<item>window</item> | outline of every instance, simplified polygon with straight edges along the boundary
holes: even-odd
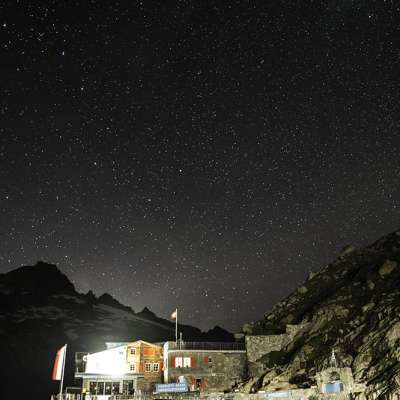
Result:
[[[122,384],[122,394],[127,395],[133,395],[134,391],[135,392],[133,388],[133,381],[123,381]]]
[[[89,390],[90,394],[96,394],[97,384],[97,382],[90,381],[89,384]]]
[[[135,365],[136,364],[130,364],[130,371],[135,371],[136,370]]]
[[[145,371],[147,372],[151,372],[151,364],[149,363],[145,363]]]
[[[107,382],[109,381],[105,382],[105,389],[104,394],[107,395],[111,395],[112,393],[112,382]]]
[[[92,381],[90,382],[89,383],[89,390],[90,394],[95,395],[103,395],[104,393],[104,382]]]
[[[135,355],[136,353],[136,348],[132,347],[131,349],[130,347],[130,353],[131,355]]]
[[[123,394],[128,395],[133,395],[134,393],[134,386],[133,381],[129,380],[129,381],[124,380],[123,383]]]
[[[175,368],[183,368],[181,367],[187,368],[192,366],[191,357],[176,357],[175,360]]]
[[[174,367],[176,368],[180,368],[183,367],[183,358],[181,357],[176,357],[175,359],[175,363]]]
[[[114,394],[114,395],[119,394],[120,390],[120,382],[112,382],[111,389],[111,393]]]
[[[159,370],[159,363],[154,363],[153,366],[153,370],[154,372],[158,372]]]

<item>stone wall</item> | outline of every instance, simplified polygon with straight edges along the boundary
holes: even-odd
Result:
[[[283,334],[279,335],[247,335],[245,339],[247,355],[247,365],[250,376],[259,376],[265,371],[265,367],[263,363],[259,362],[259,359],[263,356],[273,351],[279,351],[283,349],[290,341],[290,336],[287,334]]]
[[[333,394],[324,394],[319,392],[317,388],[310,388],[306,389],[294,389],[286,391],[266,392],[261,391],[256,393],[250,394],[240,393],[236,392],[232,393],[201,393],[199,400],[308,400],[311,396],[315,396],[319,399],[324,400],[349,400],[350,398],[349,394],[345,392]],[[389,399],[392,400],[399,400],[397,399]]]
[[[196,385],[197,379],[201,381],[200,391],[220,391],[229,390],[238,383],[243,381],[246,376],[246,355],[245,351],[220,351],[206,350],[202,351],[190,350],[175,350],[168,353],[168,382],[176,382],[180,376],[184,376],[190,386]],[[173,368],[173,357],[190,357],[193,361],[191,367],[177,368]]]
[[[240,393],[238,392],[223,394],[225,393],[207,393],[201,394],[201,399],[208,400],[304,400],[308,399],[312,395],[316,395],[318,392],[313,388],[309,389],[301,389],[289,390],[285,392],[281,391],[275,392],[263,392],[261,391],[257,393],[251,394]]]
[[[272,351],[280,351],[290,343],[295,337],[299,332],[305,330],[309,325],[309,323],[302,324],[290,324],[286,325],[286,333],[278,335],[246,335],[245,340],[246,344],[247,358],[249,362],[256,362],[264,355]]]

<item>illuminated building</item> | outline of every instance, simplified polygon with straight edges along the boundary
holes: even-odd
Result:
[[[132,343],[107,343],[107,349],[96,353],[76,353],[76,367],[75,378],[82,378],[82,392],[94,395],[113,395],[120,394],[131,395],[137,391],[150,392],[154,387],[155,383],[162,381],[162,348],[163,347],[140,340]]]

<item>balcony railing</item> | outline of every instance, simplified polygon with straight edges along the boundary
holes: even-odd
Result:
[[[183,342],[178,341],[178,343],[173,342],[169,342],[169,350],[208,350],[231,351],[241,351],[245,350],[245,343],[241,342],[191,342],[181,341]]]

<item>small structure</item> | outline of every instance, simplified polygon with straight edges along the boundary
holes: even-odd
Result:
[[[180,341],[176,342],[165,342],[163,350],[164,358],[164,383],[170,383],[186,381],[191,391],[196,391],[207,392],[214,391],[218,392],[230,389],[245,378],[246,366],[246,353],[244,343],[234,342],[235,343],[215,342],[186,342]]]
[[[321,370],[316,373],[316,381],[319,392],[323,393],[325,398],[338,397],[345,398],[349,398],[351,393],[354,391],[354,380],[351,368],[344,365],[336,356],[334,349],[332,349],[331,355],[327,363],[324,364]]]

